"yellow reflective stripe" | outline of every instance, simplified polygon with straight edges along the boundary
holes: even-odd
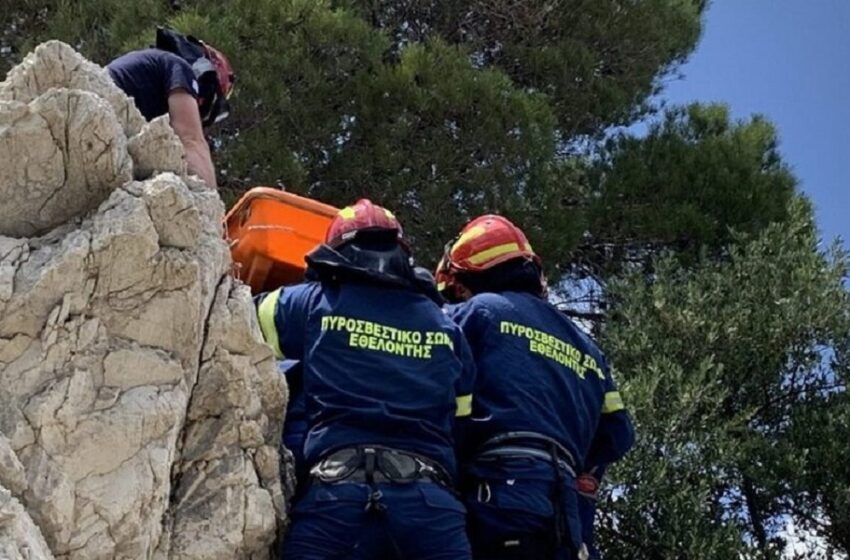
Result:
[[[446,283],[444,282],[441,282],[437,283],[437,290],[439,291],[443,291],[446,287]]]
[[[353,219],[356,215],[356,210],[352,207],[346,207],[338,211],[338,216],[346,220]]]
[[[461,417],[466,416],[470,416],[472,413],[472,394],[460,396],[456,398],[456,416]]]
[[[282,287],[268,294],[263,300],[258,307],[258,318],[263,336],[267,344],[272,348],[275,358],[279,359],[283,358],[283,354],[280,348],[279,341],[279,337],[275,322],[275,316]]]
[[[617,390],[612,392],[607,392],[604,397],[604,402],[602,410],[603,414],[613,413],[624,409],[625,407],[621,395]]]
[[[496,246],[468,257],[469,262],[476,265],[481,264],[490,260],[511,252],[520,251],[520,247],[516,242]]]
[[[476,226],[463,233],[452,246],[452,251],[454,251],[465,243],[482,235],[486,233],[487,229],[483,226]]]
[[[386,209],[384,209],[385,214],[389,219],[393,220],[395,219],[395,215],[390,210]]]

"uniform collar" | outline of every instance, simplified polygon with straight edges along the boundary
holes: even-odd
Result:
[[[432,283],[415,275],[413,266],[408,263],[406,253],[399,246],[397,254],[391,254],[361,250],[354,255],[348,255],[323,243],[305,257],[308,267],[307,278],[327,282],[349,282],[378,285],[408,290],[422,293],[441,306],[444,301]]]

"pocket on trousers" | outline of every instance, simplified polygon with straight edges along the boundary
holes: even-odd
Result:
[[[567,530],[576,550],[579,549],[583,540],[582,535],[582,520],[580,516],[579,501],[580,497],[576,489],[570,486],[565,486],[563,493],[563,505],[567,526]],[[592,516],[590,521],[592,529]]]
[[[365,504],[368,496],[368,489],[364,485],[352,483],[322,483],[312,485],[305,494],[293,507],[293,512],[311,511],[320,508],[326,508],[335,505],[342,507],[357,504]]]
[[[546,518],[554,516],[554,507],[551,500],[552,491],[551,484],[539,481],[525,481],[513,479],[493,479],[479,481],[475,488],[474,499],[480,503],[486,504],[501,510],[512,510]]]
[[[418,489],[426,505],[434,509],[446,510],[464,514],[466,513],[466,509],[462,502],[453,494],[448,490],[437,484],[433,483],[418,483]]]
[[[538,487],[537,481],[524,484],[517,480],[510,486],[503,480],[488,480],[479,483],[490,485],[490,494],[479,492],[467,498],[469,513],[469,530],[474,556],[482,558],[498,558],[504,560],[548,560],[554,558],[554,510],[547,484],[543,483]]]

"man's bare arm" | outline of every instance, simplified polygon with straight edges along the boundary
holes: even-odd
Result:
[[[216,176],[208,145],[204,135],[197,102],[193,96],[187,92],[182,90],[171,91],[168,100],[169,113],[171,126],[183,144],[189,172],[197,175],[211,188],[217,188]]]

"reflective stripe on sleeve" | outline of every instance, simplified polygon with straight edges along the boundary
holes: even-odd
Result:
[[[604,403],[602,409],[603,414],[613,413],[624,409],[625,407],[621,395],[617,390],[612,392],[607,392],[604,397]]]
[[[278,305],[278,302],[282,288],[280,288],[266,295],[258,307],[258,318],[263,336],[267,344],[272,348],[275,358],[280,359],[284,357],[280,348],[279,337],[275,322],[275,316]]]
[[[456,416],[459,417],[470,416],[472,412],[472,395],[471,394],[467,395],[463,395],[456,398]]]

